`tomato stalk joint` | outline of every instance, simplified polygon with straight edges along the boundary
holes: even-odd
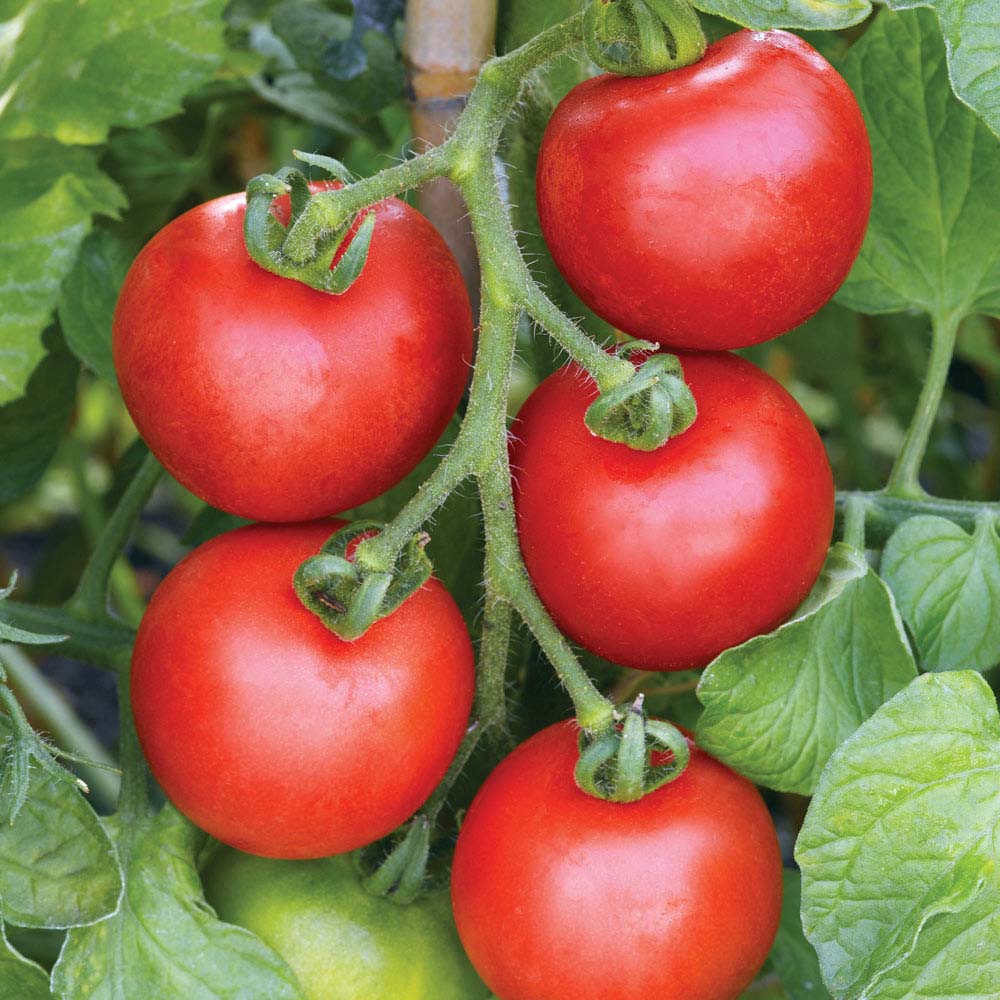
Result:
[[[423,532],[415,533],[396,556],[395,565],[386,570],[370,570],[352,558],[356,544],[385,527],[380,521],[358,521],[333,533],[319,553],[302,562],[294,575],[294,587],[301,602],[320,619],[328,629],[347,642],[359,638],[378,620],[392,613],[430,578],[433,568],[424,550],[430,536]]]
[[[634,802],[679,777],[689,762],[690,749],[687,739],[678,728],[667,722],[646,717],[643,703],[644,697],[641,693],[636,700],[617,713],[624,718],[612,728],[592,736],[582,731],[579,738],[579,757],[574,773],[576,783],[581,790],[595,797],[615,802]]]

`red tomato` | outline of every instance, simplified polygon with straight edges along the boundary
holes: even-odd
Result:
[[[692,427],[655,451],[643,452],[593,436],[583,421],[597,388],[578,368],[567,367],[547,378],[529,398],[516,421],[511,455],[521,547],[532,582],[560,628],[585,647],[619,664],[652,671],[702,667],[726,648],[780,625],[806,596],[822,567],[833,528],[834,492],[830,467],[821,441],[804,412],[776,380],[742,359],[730,354],[680,354],[684,373],[699,410]]]
[[[781,862],[775,831],[765,806],[753,785],[692,745],[691,762],[679,778],[637,802],[626,804],[602,801],[579,791],[572,776],[578,750],[576,725],[563,723],[544,729],[514,751],[485,782],[469,810],[459,836],[452,873],[453,906],[460,937],[477,971],[500,999],[511,1000],[734,1000],[751,981],[765,960],[777,930],[782,895]]]
[[[846,81],[811,47],[797,36],[780,31],[740,31],[713,44],[699,63],[663,75],[634,78],[605,75],[580,83],[562,101],[547,126],[539,157],[536,191],[542,230],[557,265],[581,298],[605,319],[633,335],[678,348],[729,349],[765,341],[800,324],[829,299],[844,280],[860,248],[867,223],[872,193],[871,153],[863,118]]]
[[[167,225],[146,246],[131,267],[120,296],[114,319],[114,354],[119,383],[129,411],[150,448],[176,479],[213,506],[255,520],[298,521],[348,509],[385,491],[410,472],[440,437],[464,390],[472,347],[472,315],[459,267],[435,229],[420,213],[394,198],[380,203],[368,260],[358,281],[344,295],[330,295],[262,270],[248,257],[243,241],[244,194],[238,193],[202,204]]]
[[[156,591],[140,627],[132,660],[132,701],[138,734],[153,773],[176,807],[222,842],[248,852],[278,858],[315,858],[348,851],[375,840],[396,828],[421,805],[443,776],[463,736],[471,707],[474,678],[472,646],[462,616],[447,591],[433,579],[355,642],[342,641],[301,605],[292,587],[293,572],[339,525],[331,521],[297,525],[251,525],[218,537],[195,550],[171,572]]]

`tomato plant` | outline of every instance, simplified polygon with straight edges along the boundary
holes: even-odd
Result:
[[[226,850],[213,860],[204,878],[207,898],[222,919],[252,929],[288,963],[302,986],[306,1000],[369,1000],[374,997],[392,997],[401,1000],[485,1000],[487,991],[474,972],[457,939],[447,899],[439,893],[402,908],[366,893],[349,859],[337,856],[300,864],[264,859]]]
[[[453,907],[461,938],[474,964],[497,995],[514,1000],[599,1000],[612,994],[630,1000],[653,996],[667,1000],[718,1000],[735,997],[753,980],[773,943],[781,907],[781,861],[773,823],[755,787],[694,747],[688,767],[672,782],[634,803],[606,802],[583,793],[573,780],[578,738],[572,723],[548,727],[517,748],[490,776],[471,805],[457,844],[452,876]]]
[[[613,995],[713,1000],[996,999],[1000,967],[994,846],[1000,764],[1000,502],[1000,199],[1000,19],[989,3],[849,0],[462,0],[119,0],[114,4],[13,3],[0,28],[0,984],[0,996],[28,1000],[459,997],[474,1000],[594,1000]]]
[[[216,507],[244,517],[268,521],[301,521],[342,511],[381,494],[411,471],[441,435],[464,389],[471,352],[471,313],[459,270],[438,232],[417,212],[394,198],[375,206],[376,229],[363,273],[344,295],[329,295],[303,285],[292,285],[260,269],[246,254],[243,241],[244,196],[241,192],[197,206],[166,226],[143,248],[126,277],[114,317],[114,356],[119,385],[129,411],[153,452],[182,484]]]
[[[833,482],[824,448],[809,419],[788,393],[770,376],[731,354],[682,355],[684,375],[699,410],[691,428],[651,453],[593,436],[584,423],[585,410],[598,393],[576,368],[566,367],[548,378],[529,398],[514,425],[511,463],[516,475],[516,501],[521,545],[532,582],[562,630],[589,649],[617,663],[644,670],[677,670],[704,666],[725,649],[780,625],[807,595],[822,567],[834,522]],[[747,582],[753,580],[753,598],[748,601]]]

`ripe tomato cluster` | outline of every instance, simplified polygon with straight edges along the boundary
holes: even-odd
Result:
[[[380,957],[344,960],[363,929],[393,923],[364,903],[356,878],[341,860],[290,863],[342,854],[386,836],[416,811],[443,777],[468,725],[474,686],[473,645],[454,599],[433,578],[355,641],[342,641],[298,601],[293,573],[341,525],[330,516],[380,494],[410,471],[431,447],[461,399],[472,349],[472,315],[457,265],[428,221],[400,201],[380,202],[368,260],[356,284],[336,297],[265,272],[251,261],[242,242],[242,194],[197,206],[162,230],[136,259],[123,288],[114,325],[115,359],[124,399],[150,447],[179,482],[221,509],[261,521],[211,540],[184,559],[158,588],[139,630],[131,675],[136,728],[154,774],[176,806],[223,843],[274,862],[225,855],[207,879],[219,913],[256,930],[286,956],[310,997],[486,995],[437,925],[400,919],[399,931],[433,952],[434,976]],[[784,333],[820,307],[841,283],[861,245],[871,194],[870,154],[861,115],[843,79],[804,41],[782,32],[740,32],[713,45],[700,63],[656,78],[598,77],[575,88],[556,110],[544,137],[537,175],[543,233],[566,279],[598,314],[622,330],[676,351],[699,413],[692,427],[652,452],[592,435],[583,416],[599,391],[585,372],[570,364],[537,386],[516,420],[511,451],[519,535],[530,578],[560,628],[581,645],[620,664],[650,670],[701,668],[723,650],[780,624],[803,599],[820,571],[833,526],[833,483],[821,441],[798,403],[771,377],[726,350]],[[695,747],[680,777],[633,803],[603,801],[576,786],[577,727],[560,722],[516,748],[485,782],[461,826],[453,867],[452,900],[460,939],[480,976],[500,1000],[733,999],[751,982],[774,940],[781,902],[780,857],[773,825],[755,787]],[[304,921],[340,955],[326,964],[297,948]]]

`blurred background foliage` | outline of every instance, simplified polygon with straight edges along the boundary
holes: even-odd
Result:
[[[403,55],[403,0],[232,0],[208,0],[199,6],[212,39],[200,39],[211,53],[192,88],[173,94],[178,113],[81,114],[92,128],[66,156],[81,152],[95,223],[52,286],[54,313],[44,336],[45,357],[21,392],[0,408],[0,581],[20,570],[20,598],[54,604],[70,595],[92,541],[139,459],[135,433],[116,388],[109,354],[110,324],[118,284],[141,245],[170,219],[202,201],[242,188],[252,176],[291,163],[294,147],[335,156],[359,176],[375,172],[413,150]],[[772,343],[744,352],[788,386],[822,432],[840,489],[876,488],[884,482],[917,398],[927,357],[930,326],[920,316],[865,317],[833,303],[805,325]],[[1000,493],[996,440],[1000,415],[1000,345],[996,322],[975,318],[963,326],[944,404],[925,467],[926,486],[936,494],[972,499],[996,499]],[[538,140],[555,101],[594,68],[582,58],[566,56],[533,83],[506,135],[504,175],[525,252],[560,304],[603,340],[615,334],[585,309],[559,278],[539,236],[533,196],[533,172]],[[158,489],[133,539],[128,562],[116,570],[113,599],[121,615],[135,623],[157,581],[191,546],[231,524],[169,479]],[[480,599],[478,584],[479,522],[472,490],[455,495],[436,520],[434,561],[475,627]],[[50,656],[44,668],[69,691],[79,711],[110,747],[115,736],[113,680]],[[528,732],[566,707],[550,671],[533,669],[538,653],[524,640],[511,679],[522,695],[514,714]],[[500,7],[496,47],[507,51],[578,7],[580,0],[505,0]],[[561,359],[524,325],[512,410]],[[697,707],[693,678],[679,674],[651,691],[655,708],[691,725]],[[64,122],[34,135],[15,119],[0,137],[18,155],[42,155],[24,143],[67,142]],[[805,37],[836,63],[860,28],[840,32],[808,32]],[[364,510],[369,516],[390,517],[421,479],[417,474]],[[636,688],[637,678],[589,658],[588,665],[623,697]],[[711,38],[736,28],[720,18],[702,15]],[[0,174],[15,168],[13,152]]]

